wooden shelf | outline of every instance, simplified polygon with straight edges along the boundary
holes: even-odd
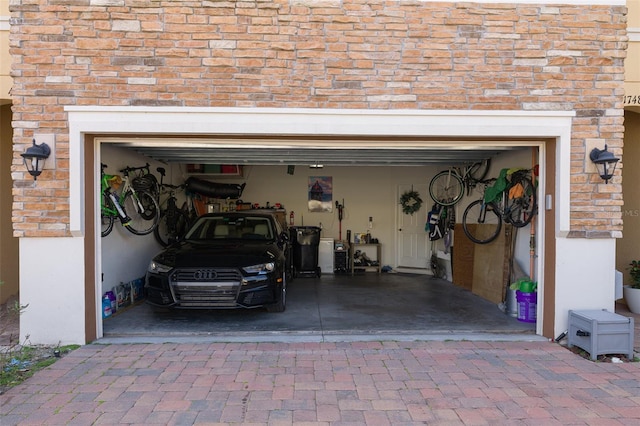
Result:
[[[188,163],[186,166],[186,172],[188,175],[204,177],[217,177],[224,178],[243,177],[243,165],[220,165],[210,164]]]
[[[381,273],[381,267],[382,263],[381,258],[381,244],[377,243],[352,243],[350,250],[350,270],[352,275],[356,274],[355,273],[355,268],[366,271],[374,271],[379,274]],[[376,261],[378,265],[354,265],[354,255],[358,248],[359,247],[369,246],[375,247],[376,251],[376,259],[371,259]]]

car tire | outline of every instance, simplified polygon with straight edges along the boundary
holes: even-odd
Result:
[[[167,307],[157,306],[151,306],[151,309],[154,314],[166,314],[172,311],[171,310],[171,309]]]
[[[285,263],[286,263],[286,278],[288,283],[293,282],[294,279],[296,275],[295,269],[292,261],[287,260]]]
[[[267,311],[274,313],[280,313],[285,311],[286,307],[286,295],[287,285],[286,274],[283,274],[283,281],[279,289],[279,296],[277,302],[271,305],[267,306]]]

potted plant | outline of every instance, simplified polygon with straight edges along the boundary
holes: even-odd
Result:
[[[640,314],[640,260],[634,260],[630,263],[629,268],[631,279],[631,283],[624,286],[624,298],[630,311],[634,313]]]

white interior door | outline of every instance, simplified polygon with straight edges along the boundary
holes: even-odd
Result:
[[[428,269],[430,253],[430,245],[428,233],[425,229],[425,225],[427,218],[427,213],[430,209],[432,204],[430,196],[428,194],[428,184],[414,184],[412,185],[398,185],[398,192],[397,197],[398,201],[405,192],[413,190],[418,192],[423,202],[419,210],[412,215],[406,214],[402,211],[402,206],[398,203],[397,224],[396,228],[397,254],[397,268]]]

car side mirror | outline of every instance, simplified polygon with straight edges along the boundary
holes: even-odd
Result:
[[[279,236],[278,241],[278,245],[281,249],[286,243],[287,245],[289,241],[289,237],[287,233],[286,232],[282,232]]]

